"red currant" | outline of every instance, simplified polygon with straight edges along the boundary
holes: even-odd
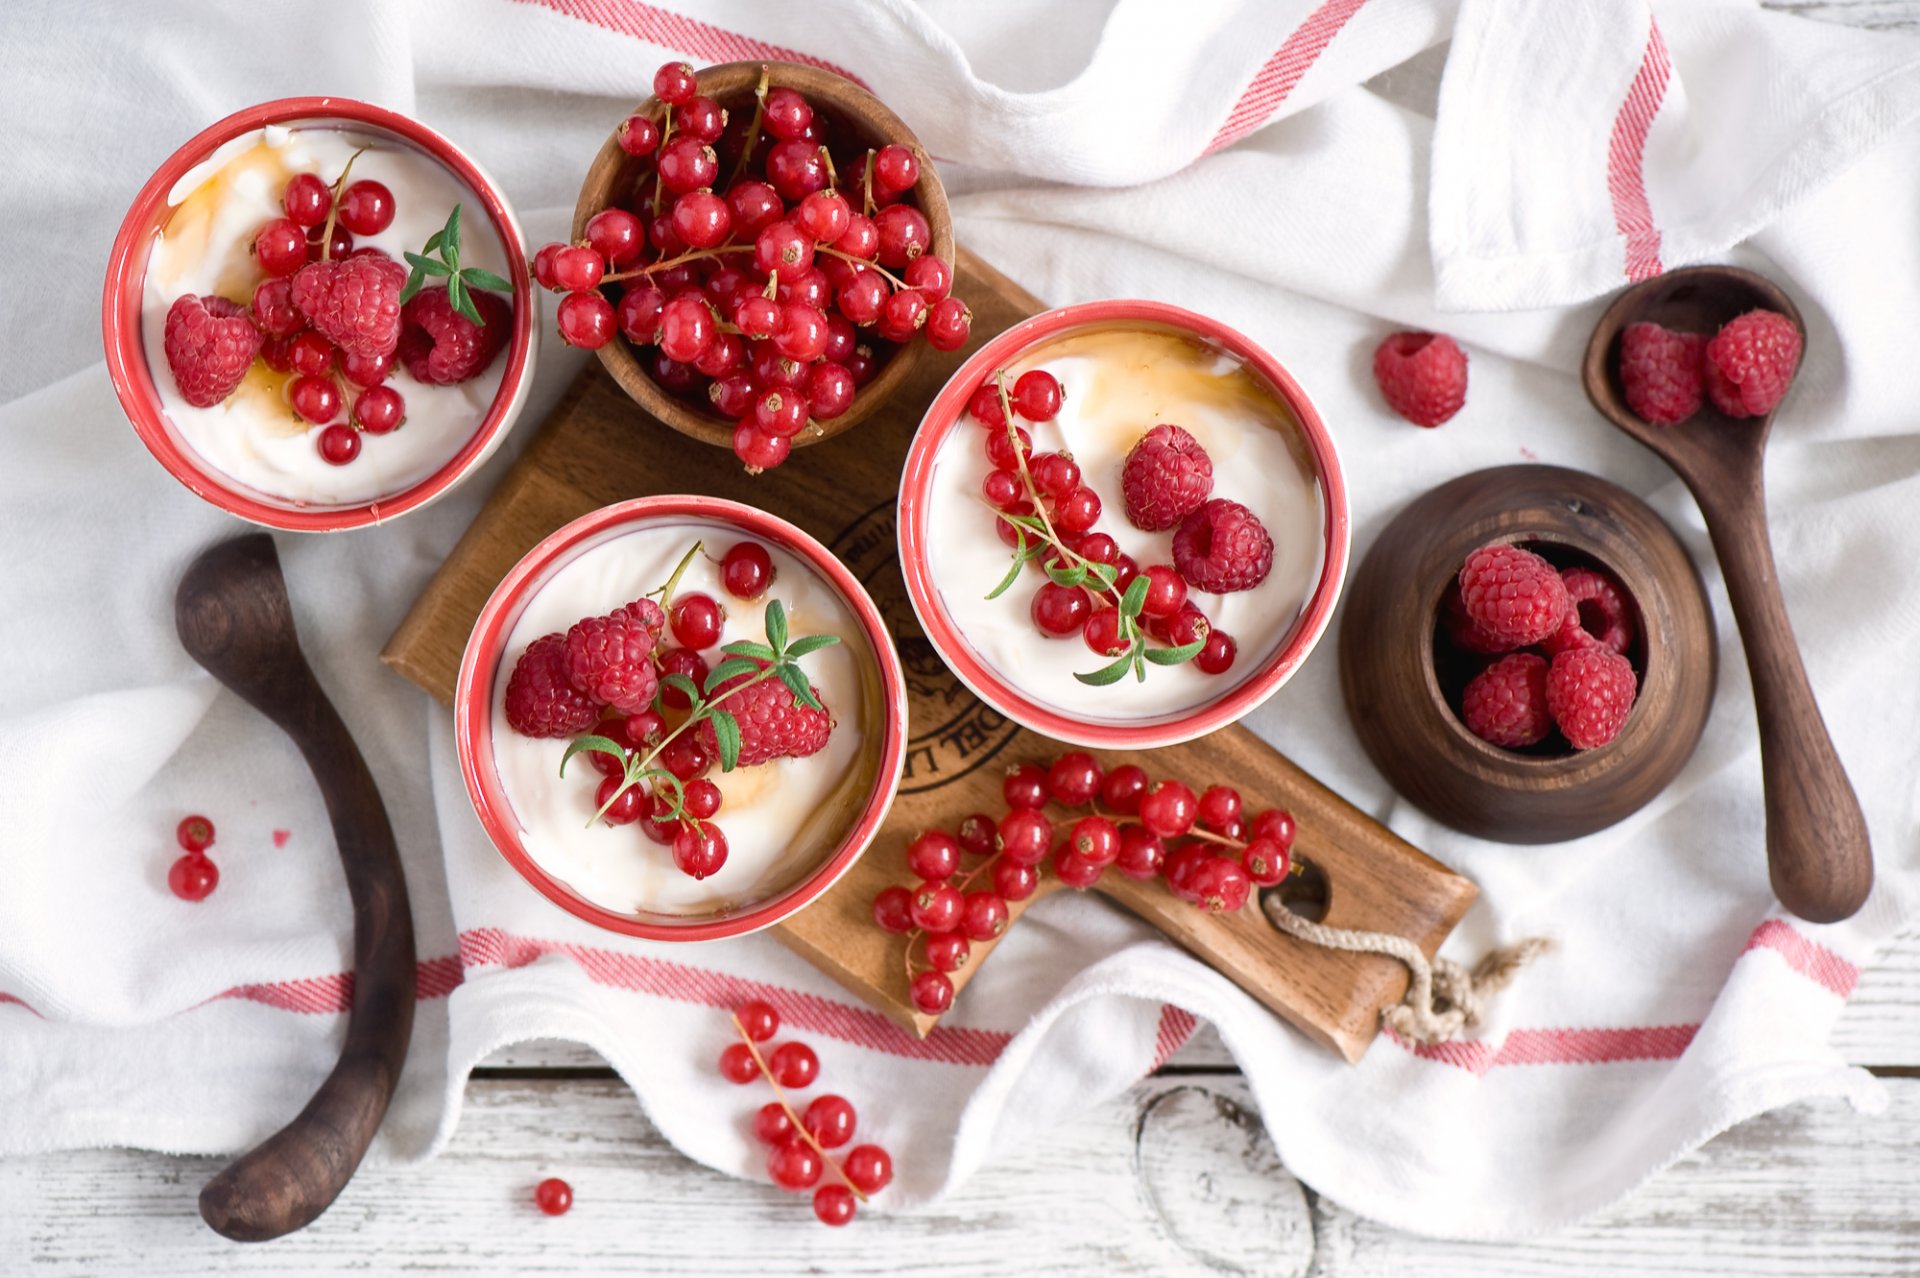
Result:
[[[872,907],[872,915],[875,922],[882,930],[894,934],[904,934],[914,930],[912,915],[912,893],[905,886],[895,885],[884,889],[875,896]]]
[[[674,110],[674,121],[677,131],[710,144],[718,141],[725,129],[727,114],[713,99],[700,94]]]
[[[1046,495],[1057,498],[1065,497],[1081,485],[1081,468],[1065,453],[1049,452],[1036,455],[1030,459],[1030,468],[1037,487]]]
[[[1037,889],[1039,880],[1038,872],[1033,866],[1003,859],[994,863],[992,872],[995,893],[1008,902],[1023,901],[1031,897]]]
[[[1098,520],[1102,507],[1101,499],[1091,487],[1080,486],[1055,502],[1052,522],[1057,530],[1066,533],[1077,533],[1089,531]]]
[[[726,1047],[719,1058],[719,1069],[722,1076],[737,1084],[751,1083],[761,1075],[752,1051],[745,1043],[735,1042]]]
[[[815,1052],[805,1044],[796,1041],[782,1044],[773,1050],[767,1061],[769,1072],[780,1086],[791,1089],[800,1089],[810,1086],[818,1075],[819,1063]]]
[[[700,387],[702,379],[694,365],[673,359],[656,350],[648,369],[650,376],[665,390],[672,394],[689,397]]]
[[[712,758],[693,732],[682,732],[662,747],[656,761],[658,765],[671,773],[684,784],[704,775],[711,768]]]
[[[393,221],[396,210],[393,194],[384,184],[371,180],[359,180],[346,187],[341,196],[337,220],[357,236],[372,236],[386,230]]]
[[[1140,802],[1139,817],[1145,827],[1163,838],[1173,838],[1186,834],[1192,827],[1197,815],[1198,802],[1191,789],[1178,780],[1164,780],[1150,787]]]
[[[1293,816],[1287,810],[1269,809],[1259,813],[1252,819],[1251,832],[1254,839],[1271,839],[1284,850],[1290,850],[1295,840],[1296,826]]]
[[[776,271],[797,274],[811,267],[814,255],[814,244],[792,221],[782,220],[771,224],[760,232],[754,241],[754,257],[756,269],[769,273]]]
[[[1245,867],[1239,861],[1223,856],[1210,856],[1193,871],[1191,887],[1197,898],[1196,904],[1211,913],[1229,913],[1237,911],[1245,905],[1251,892],[1252,882]]]
[[[214,843],[215,831],[212,821],[203,816],[196,814],[183,818],[176,827],[176,840],[185,851],[192,853],[203,852]]]
[[[775,1184],[785,1190],[796,1192],[811,1188],[819,1179],[823,1169],[823,1158],[812,1146],[796,1137],[775,1147],[769,1154],[768,1171]]]
[[[722,559],[722,582],[725,589],[736,598],[751,600],[762,596],[773,581],[774,571],[769,551],[758,542],[744,541],[731,546]]]
[[[856,1126],[856,1113],[854,1107],[844,1098],[830,1093],[814,1098],[803,1113],[802,1124],[823,1148],[836,1148],[847,1143],[852,1139]]]
[[[1120,829],[1120,846],[1114,865],[1129,878],[1143,880],[1153,878],[1159,874],[1166,857],[1166,848],[1162,841],[1141,826],[1128,824]]]
[[[771,389],[754,402],[752,421],[756,429],[776,438],[788,439],[805,426],[809,405],[804,394],[795,388],[788,387]]]
[[[856,392],[855,380],[852,372],[841,363],[822,361],[811,366],[807,379],[806,392],[808,415],[819,421],[830,420],[839,416],[851,406]]]
[[[735,1014],[748,1038],[756,1042],[765,1042],[777,1034],[780,1022],[777,1011],[769,1004],[761,1000],[751,1000],[739,1006]]]
[[[658,744],[665,730],[664,719],[658,712],[648,709],[629,716],[621,723],[622,735],[629,746],[636,749],[649,749]]]
[[[862,272],[837,290],[836,303],[843,316],[856,325],[873,324],[879,319],[889,295],[889,289],[884,279],[873,272]]]
[[[331,189],[316,173],[300,173],[290,179],[283,193],[282,204],[288,218],[302,228],[316,228],[324,222],[332,205]],[[300,246],[304,261],[305,244]]]
[[[1030,615],[1037,629],[1047,636],[1060,637],[1079,632],[1094,609],[1091,598],[1083,587],[1067,587],[1050,580],[1041,584],[1034,596],[1030,608]],[[993,474],[1007,474],[996,470]]]
[[[843,1162],[843,1170],[848,1180],[860,1191],[869,1194],[877,1193],[890,1183],[892,1176],[891,1158],[884,1149],[876,1145],[869,1144],[856,1147],[848,1153]]]
[[[731,209],[735,233],[744,240],[754,238],[767,226],[779,220],[785,214],[785,205],[771,186],[763,182],[752,180],[742,180],[727,191],[726,198]]]
[[[939,1015],[951,1006],[954,996],[954,987],[949,977],[943,973],[929,969],[917,973],[910,984],[910,997],[916,1008],[923,1013],[930,1015]]]
[[[837,250],[861,261],[871,261],[878,252],[878,232],[873,220],[859,213],[852,213],[847,229],[834,245]]]
[[[672,797],[663,791],[654,794],[647,807],[647,815],[641,824],[643,832],[654,842],[670,848],[682,827],[680,819],[675,813]]]
[[[853,1219],[857,1211],[856,1197],[846,1185],[835,1183],[821,1186],[813,1195],[813,1209],[817,1219],[822,1223],[831,1227],[843,1226]]]
[[[725,614],[721,605],[709,595],[699,592],[680,594],[673,601],[667,615],[674,638],[686,648],[699,650],[716,646],[722,638]]]
[[[616,131],[616,141],[626,154],[637,157],[649,156],[658,146],[660,139],[659,126],[645,116],[635,115],[628,118]]]
[[[1067,886],[1083,891],[1095,885],[1104,872],[1105,867],[1084,856],[1067,843],[1063,843],[1055,851],[1052,862],[1055,875]]]
[[[784,200],[794,203],[829,185],[829,177],[824,155],[824,149],[811,139],[795,138],[777,141],[768,151],[764,167],[766,180]]]
[[[596,811],[604,807],[601,818],[609,826],[627,825],[639,819],[646,807],[646,797],[638,785],[627,785],[623,774],[605,776],[597,788],[594,798]]]
[[[219,873],[214,863],[201,852],[188,852],[173,862],[168,872],[168,886],[176,897],[191,902],[202,901],[218,887]]]
[[[669,358],[683,362],[691,362],[700,358],[713,343],[718,333],[715,317],[703,294],[690,290],[673,297],[663,307],[660,315],[659,344],[661,352]]]
[[[1242,811],[1242,798],[1236,789],[1221,785],[1216,785],[1207,788],[1200,796],[1197,808],[1198,820],[1205,827],[1216,832],[1224,832],[1231,823],[1239,819]]]
[[[548,1216],[561,1216],[571,1208],[573,1201],[573,1192],[567,1181],[557,1178],[546,1178],[536,1186],[534,1197],[539,1210]]]
[[[337,260],[347,256],[353,251],[353,236],[343,225],[336,225],[331,236],[323,239],[317,234],[308,238],[305,248],[305,259],[309,262],[321,260],[325,257]]]
[[[567,345],[593,350],[605,345],[613,336],[616,326],[613,307],[599,292],[573,292],[564,297],[557,308],[558,329]]]
[[[708,822],[697,829],[692,826],[684,826],[675,837],[672,847],[673,861],[681,871],[697,881],[711,876],[724,867],[728,854],[727,840],[718,825]]]
[[[1145,771],[1136,765],[1124,764],[1107,773],[1101,784],[1101,803],[1115,812],[1125,815],[1136,815],[1149,784],[1149,778]]]
[[[969,940],[985,942],[997,939],[1009,926],[1010,916],[1007,901],[995,892],[977,891],[966,894],[960,930]]]
[[[999,848],[1005,859],[1023,865],[1036,865],[1045,858],[1051,846],[1053,825],[1043,814],[1033,809],[1020,808],[1011,812],[1000,821],[998,828]],[[1002,895],[1012,897],[1003,890]]]
[[[1181,646],[1203,640],[1209,631],[1209,624],[1205,616],[1189,599],[1172,618],[1152,617],[1143,618],[1145,628],[1156,638],[1175,646]]]
[[[562,289],[572,292],[585,292],[597,287],[605,273],[606,259],[592,247],[582,244],[567,246],[554,255],[552,270],[555,279]]]
[[[296,333],[288,347],[288,359],[295,373],[309,377],[322,377],[332,368],[336,351],[332,343],[315,331],[309,329]]]
[[[918,181],[919,165],[912,151],[904,145],[890,144],[879,149],[872,161],[873,180],[876,186],[891,192],[901,192],[910,188]]]
[[[324,425],[337,417],[341,407],[341,394],[336,384],[328,377],[307,375],[298,377],[289,385],[288,398],[291,406],[300,416],[317,425]]]
[[[1016,547],[1024,536],[1030,543],[1035,534],[1031,529],[1024,529],[1005,518],[996,517],[995,530],[1000,540],[1009,547]],[[1008,516],[1029,517],[1034,514],[1034,508],[1031,502],[1021,498],[1005,511]]]
[[[704,821],[714,817],[722,806],[723,797],[719,787],[709,780],[702,778],[683,783],[683,805],[687,814],[695,819]]]
[[[998,388],[993,382],[987,382],[977,389],[969,400],[968,412],[982,425],[991,428],[997,433],[1003,433],[1006,419]]]
[[[930,933],[948,932],[958,925],[964,909],[964,898],[959,891],[943,881],[924,881],[911,890],[910,917],[915,927]]]
[[[823,353],[824,359],[838,365],[844,365],[857,349],[858,336],[853,324],[841,314],[829,314],[828,319],[828,341]]]
[[[1188,587],[1184,579],[1172,565],[1151,565],[1143,570],[1149,584],[1141,608],[1141,615],[1148,617],[1170,617],[1177,613],[1186,600]]]
[[[692,136],[681,136],[669,141],[660,149],[656,163],[660,184],[665,191],[677,195],[712,186],[718,175],[718,157],[712,147]]]
[[[864,386],[874,378],[890,353],[886,346],[876,343],[860,343],[844,362],[846,366],[853,375],[856,387]]]
[[[1070,806],[1081,806],[1091,802],[1099,792],[1104,776],[1099,763],[1089,754],[1083,751],[1069,751],[1056,758],[1048,770],[1049,787],[1053,797]]]
[[[1163,861],[1163,871],[1170,890],[1181,899],[1191,902],[1199,900],[1195,884],[1196,875],[1207,863],[1218,858],[1201,843],[1196,842],[1184,845],[1169,853]]]
[[[852,211],[846,199],[837,190],[823,189],[809,194],[800,202],[795,211],[795,219],[801,228],[818,242],[832,244],[845,234],[851,223]]]
[[[1035,763],[1022,763],[1008,770],[1002,784],[1003,797],[1009,807],[1017,809],[1040,809],[1052,797],[1047,770]]]
[[[654,343],[658,335],[659,321],[666,299],[662,290],[652,285],[637,283],[626,291],[621,298],[617,313],[619,327],[629,340],[637,344],[646,345]]]
[[[664,103],[675,106],[683,105],[693,100],[697,92],[697,81],[693,68],[687,62],[671,62],[662,65],[656,72],[652,81],[654,94]]]
[[[1253,884],[1264,887],[1276,885],[1286,877],[1290,869],[1290,853],[1272,839],[1256,838],[1242,850],[1241,859]]]
[[[930,966],[938,971],[950,973],[964,965],[970,953],[970,945],[964,934],[957,929],[953,931],[928,936],[925,947],[927,960]]]
[[[617,269],[637,260],[646,246],[645,228],[638,217],[623,209],[609,207],[594,215],[585,225],[584,236],[591,254]],[[556,255],[548,270],[559,279],[556,269],[560,254]]]
[[[783,463],[791,451],[790,437],[775,435],[761,429],[749,418],[742,421],[736,428],[733,444],[735,454],[745,465],[749,472],[756,473],[776,467]]]
[[[287,337],[299,332],[306,322],[305,318],[292,303],[290,279],[274,276],[264,280],[256,287],[251,304],[255,323],[267,337]]]
[[[696,190],[679,195],[670,214],[675,234],[691,249],[704,249],[716,246],[726,239],[732,228],[732,212],[726,200],[706,190]]]
[[[1020,457],[1031,454],[1031,438],[1023,428],[1015,427],[1011,435],[1003,428],[992,431],[986,437],[985,452],[990,464],[1000,470],[1017,471]]]
[[[756,1111],[753,1123],[754,1135],[763,1143],[770,1145],[781,1144],[795,1135],[796,1128],[784,1105],[778,1102],[769,1102]]]
[[[768,133],[779,139],[802,138],[813,118],[812,108],[801,94],[791,88],[775,87],[766,94],[763,111],[763,124]]]
[[[1012,388],[1012,401],[1017,412],[1030,421],[1038,423],[1052,421],[1062,407],[1063,395],[1059,382],[1052,374],[1042,369],[1032,369],[1020,376]]]
[[[1202,672],[1212,675],[1223,674],[1231,667],[1237,654],[1237,645],[1235,640],[1225,632],[1217,629],[1210,629],[1200,651],[1194,659],[1196,665]]]
[[[334,465],[346,465],[356,459],[362,448],[361,434],[345,423],[334,423],[322,429],[316,439],[316,447],[324,461]]]
[[[1108,606],[1099,608],[1090,615],[1083,632],[1083,637],[1088,647],[1099,656],[1114,657],[1126,651],[1128,644],[1120,638],[1120,620],[1117,608]]]
[[[396,358],[394,353],[369,355],[363,352],[349,352],[338,355],[339,370],[349,383],[362,388],[370,388],[381,384],[391,375]]]
[[[897,269],[926,252],[931,246],[931,231],[927,220],[918,209],[906,204],[895,204],[879,211],[874,218],[877,240],[878,259],[882,265]]]
[[[953,271],[946,261],[931,254],[923,254],[907,264],[901,275],[907,285],[923,294],[931,302],[936,302],[948,297],[952,287]]]
[[[1072,851],[1097,867],[1103,867],[1115,861],[1120,845],[1120,829],[1105,817],[1094,815],[1080,818],[1070,829],[1068,843]]]
[[[939,830],[929,830],[924,832],[908,846],[906,856],[909,870],[923,880],[946,880],[959,869],[961,850],[959,842],[951,835]]]
[[[687,677],[697,688],[703,686],[709,665],[697,652],[684,648],[670,648],[658,658],[662,675],[677,674]],[[663,685],[662,700],[667,709],[687,710],[691,704],[684,690]],[[691,740],[691,734],[683,734],[674,741]]]
[[[917,291],[909,288],[902,288],[893,292],[882,305],[879,318],[876,323],[876,331],[889,341],[906,342],[926,324],[929,308],[926,298]]]
[[[735,372],[716,379],[708,388],[709,397],[714,409],[724,417],[736,419],[751,413],[753,399],[757,397],[758,389],[750,375],[742,372]]]
[[[307,262],[308,249],[305,230],[291,218],[281,218],[267,223],[257,232],[254,243],[255,256],[261,268],[269,274],[277,276],[291,275]]]
[[[400,426],[405,420],[404,398],[392,386],[378,385],[363,391],[355,400],[352,412],[352,421],[369,434],[386,434]]]
[[[960,299],[949,297],[932,303],[927,315],[925,330],[929,345],[939,351],[954,351],[965,345],[971,335],[972,312]],[[934,260],[929,258],[922,258],[915,261]]]
[[[778,325],[780,317],[780,306],[771,298],[755,295],[740,300],[735,306],[733,314],[735,324],[747,338],[758,341],[770,338]]]
[[[626,754],[623,750],[618,756],[598,749],[585,751],[585,758],[594,770],[607,777],[623,777],[625,773]]]
[[[796,303],[783,306],[771,340],[782,355],[804,364],[819,358],[824,351],[827,341],[827,316],[812,305]]]

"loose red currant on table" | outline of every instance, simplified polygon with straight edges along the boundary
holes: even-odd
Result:
[[[750,1083],[760,1076],[760,1068],[754,1058],[752,1050],[744,1042],[735,1042],[726,1047],[719,1058],[719,1070],[724,1077],[737,1084]]]
[[[202,853],[213,844],[215,836],[214,824],[204,816],[194,814],[183,818],[176,827],[176,841],[188,853]]]
[[[1220,832],[1239,819],[1242,809],[1241,795],[1235,790],[1226,786],[1213,786],[1206,789],[1199,798],[1196,811],[1199,822],[1208,829]]]
[[[753,1126],[756,1138],[767,1145],[779,1145],[794,1136],[796,1128],[784,1105],[779,1102],[770,1102],[756,1111]]]
[[[1242,851],[1242,861],[1253,884],[1264,887],[1276,885],[1287,876],[1290,868],[1289,852],[1273,839],[1257,838]]]
[[[813,1199],[813,1209],[817,1219],[829,1226],[837,1227],[849,1223],[855,1215],[857,1207],[854,1193],[845,1184],[826,1184],[816,1190]]]
[[[537,1185],[534,1196],[536,1204],[540,1211],[549,1216],[560,1216],[570,1210],[573,1202],[573,1192],[567,1181],[557,1178],[547,1178]]]
[[[1283,810],[1269,809],[1256,814],[1252,821],[1251,832],[1255,839],[1271,839],[1284,850],[1290,850],[1295,839],[1296,825],[1291,814]]]
[[[1115,824],[1102,816],[1088,816],[1077,820],[1069,832],[1068,845],[1073,852],[1096,867],[1103,867],[1114,862],[1120,847],[1120,830]]]
[[[999,850],[1006,860],[1023,865],[1036,865],[1044,859],[1051,847],[1053,828],[1051,821],[1042,813],[1033,809],[1020,808],[1011,812],[999,822],[998,833]],[[1003,890],[1001,894],[1015,900],[1013,894]]]
[[[775,1082],[785,1088],[798,1089],[808,1087],[819,1073],[818,1058],[811,1048],[800,1042],[787,1042],[774,1049],[767,1061],[768,1069]]]
[[[845,1157],[843,1168],[848,1180],[860,1191],[870,1194],[877,1193],[890,1183],[893,1170],[890,1156],[880,1146],[869,1144],[856,1147]]]
[[[924,832],[910,844],[907,850],[907,863],[909,870],[923,880],[943,880],[954,874],[959,869],[961,850],[958,840],[943,831],[931,830]]]
[[[1143,826],[1164,839],[1186,834],[1193,825],[1198,813],[1198,802],[1191,789],[1179,781],[1165,780],[1149,788],[1142,798],[1138,813]]]
[[[997,831],[994,819],[984,813],[975,813],[964,819],[958,829],[957,837],[963,852],[973,856],[985,856],[994,852]]]
[[[1010,921],[1010,913],[1006,900],[994,892],[977,891],[966,894],[960,931],[969,939],[975,941],[989,941],[997,939],[1004,932]]]
[[[1048,771],[1036,764],[1022,763],[1009,770],[1002,784],[1003,797],[1009,807],[1017,809],[1040,809],[1051,796]]]
[[[1039,873],[1033,865],[1002,859],[994,863],[992,871],[995,892],[1004,900],[1010,902],[1024,901],[1033,896],[1038,887]]]
[[[854,1107],[844,1098],[837,1095],[827,1094],[815,1098],[808,1106],[802,1118],[802,1124],[821,1146],[831,1149],[847,1144],[853,1137],[857,1119]]]
[[[759,1000],[753,1000],[739,1006],[734,1014],[746,1036],[756,1042],[765,1042],[777,1034],[780,1023],[778,1013],[771,1005]]]
[[[913,930],[915,926],[912,917],[912,893],[906,886],[894,885],[882,890],[874,899],[872,911],[876,924],[889,933],[904,934]]]
[[[966,936],[957,930],[930,935],[925,942],[925,952],[928,964],[936,971],[950,973],[964,965],[970,955],[970,946]]]
[[[1149,786],[1149,778],[1145,771],[1136,765],[1124,764],[1109,771],[1101,782],[1100,793],[1101,802],[1107,807],[1124,815],[1138,814],[1141,801]]]
[[[910,988],[910,997],[916,1008],[925,1014],[936,1015],[944,1012],[951,1006],[954,995],[954,989],[951,981],[945,974],[931,969],[920,971],[913,979]]]
[[[371,180],[359,180],[346,187],[341,196],[338,217],[339,222],[355,235],[368,236],[379,234],[390,226],[396,213],[396,204],[391,191],[382,183]]]
[[[190,851],[176,860],[169,869],[168,886],[175,896],[190,902],[202,901],[216,889],[220,877],[215,864],[201,852]]]
[[[1131,824],[1121,828],[1119,849],[1115,861],[1116,868],[1130,878],[1145,880],[1156,877],[1162,870],[1167,854],[1165,845],[1159,838],[1141,826]]]
[[[784,1189],[797,1192],[810,1188],[820,1179],[824,1161],[821,1156],[810,1144],[796,1138],[775,1147],[768,1157],[768,1172],[775,1184]]]
[[[958,890],[943,881],[923,881],[910,892],[910,918],[914,927],[932,933],[948,932],[958,925],[964,912],[964,898]]]

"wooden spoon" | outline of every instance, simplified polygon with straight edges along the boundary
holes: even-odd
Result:
[[[1614,425],[1665,459],[1690,489],[1701,510],[1724,575],[1752,678],[1761,743],[1769,868],[1774,892],[1784,907],[1802,918],[1823,923],[1843,919],[1858,911],[1872,887],[1873,866],[1863,813],[1832,743],[1806,676],[1777,580],[1768,534],[1763,487],[1763,455],[1773,417],[1729,419],[1708,402],[1689,420],[1671,427],[1646,423],[1627,408],[1618,372],[1619,336],[1626,327],[1642,320],[1709,335],[1735,316],[1758,307],[1788,315],[1805,339],[1805,326],[1791,298],[1769,281],[1748,271],[1726,266],[1701,266],[1674,271],[1640,283],[1619,296],[1598,321],[1587,349],[1581,376],[1590,400]]]
[[[184,574],[176,595],[176,624],[183,646],[194,659],[292,736],[316,776],[330,815],[354,910],[354,985],[346,1039],[338,1064],[303,1111],[285,1128],[220,1172],[201,1190],[200,1214],[215,1231],[238,1241],[263,1241],[300,1229],[330,1207],[357,1167],[388,1107],[407,1053],[415,1006],[415,949],[407,890],[392,831],[378,789],[349,732],[316,680],[302,653],[274,543],[266,534],[252,534],[214,546],[197,558]]]

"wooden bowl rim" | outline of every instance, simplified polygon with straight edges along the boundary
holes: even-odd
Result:
[[[951,263],[955,261],[955,242],[950,204],[933,162],[915,133],[884,102],[851,80],[820,68],[775,59],[726,62],[696,72],[700,93],[722,101],[753,89],[764,65],[775,88],[784,83],[825,104],[843,121],[853,121],[864,135],[884,135],[887,141],[909,146],[920,163],[920,176],[912,191],[932,233],[931,252]],[[595,352],[604,368],[631,398],[652,417],[683,434],[714,446],[732,448],[735,425],[694,410],[654,382],[623,335],[618,335]],[[805,447],[842,434],[872,416],[908,379],[928,350],[922,339],[900,346],[844,414],[805,429],[791,439],[794,448]],[[616,125],[590,164],[578,194],[570,236],[579,240],[588,219],[608,206],[614,180],[630,159],[618,145]],[[648,95],[626,115],[645,113],[660,106],[657,97]]]

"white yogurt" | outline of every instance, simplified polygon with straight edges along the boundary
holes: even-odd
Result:
[[[397,363],[390,382],[405,398],[406,421],[386,436],[362,433],[360,455],[343,467],[325,462],[315,445],[319,429],[293,413],[284,395],[293,375],[273,372],[258,360],[238,390],[224,402],[200,409],[182,399],[163,355],[165,318],[172,303],[183,294],[217,295],[245,305],[263,277],[249,250],[260,226],[285,214],[280,197],[290,176],[314,171],[331,185],[359,147],[371,147],[354,160],[351,179],[381,181],[393,194],[396,212],[393,224],[377,235],[356,238],[354,247],[377,246],[400,262],[444,225],[455,203],[462,205],[461,261],[510,278],[506,250],[475,194],[434,158],[390,137],[373,137],[323,125],[292,128],[275,126],[234,139],[184,176],[167,197],[174,210],[149,252],[143,298],[143,340],[165,413],[183,439],[209,468],[258,493],[297,506],[357,505],[397,494],[423,481],[450,460],[474,434],[499,390],[509,356],[504,349],[480,376],[454,386],[422,386]]]
[[[1008,384],[1029,368],[1045,368],[1061,382],[1065,403],[1053,423],[1027,425],[1036,451],[1069,451],[1104,504],[1097,527],[1142,566],[1172,562],[1171,532],[1142,532],[1127,521],[1120,481],[1122,464],[1132,446],[1158,423],[1178,424],[1193,435],[1213,461],[1213,497],[1239,501],[1257,514],[1275,541],[1273,568],[1261,586],[1220,596],[1193,590],[1188,598],[1239,645],[1234,665],[1222,676],[1207,675],[1193,665],[1148,668],[1144,682],[1129,676],[1107,687],[1087,686],[1072,676],[1108,665],[1077,635],[1049,638],[1030,620],[1030,601],[1045,578],[1035,563],[998,599],[983,598],[1007,572],[1010,551],[997,537],[980,487],[991,466],[983,450],[987,432],[969,416],[947,434],[935,456],[926,509],[929,572],[950,616],[976,654],[1025,697],[1082,720],[1114,724],[1174,716],[1216,699],[1258,668],[1285,639],[1323,567],[1324,509],[1298,430],[1287,409],[1236,358],[1174,332],[1134,326],[1101,326],[1073,332],[1030,352],[1007,369]]]
[[[497,774],[521,827],[523,845],[536,863],[588,900],[615,911],[705,916],[736,911],[774,896],[813,870],[839,845],[871,789],[876,767],[865,747],[883,702],[860,623],[835,589],[797,558],[769,545],[776,576],[767,595],[756,601],[736,600],[722,588],[718,560],[742,535],[726,527],[685,522],[614,533],[561,567],[533,596],[508,638],[493,690],[493,750]],[[720,872],[697,882],[674,866],[670,848],[650,840],[639,823],[616,827],[590,822],[601,774],[578,755],[558,776],[567,741],[524,737],[507,725],[503,696],[514,663],[532,641],[594,615],[602,615],[661,586],[696,540],[705,543],[680,580],[678,592],[707,592],[727,610],[722,642],[765,641],[764,608],[775,597],[785,606],[791,636],[832,633],[842,640],[799,659],[835,722],[828,744],[813,756],[707,774],[724,796],[715,820],[727,838],[729,857]],[[724,658],[717,648],[703,653],[711,667]]]

